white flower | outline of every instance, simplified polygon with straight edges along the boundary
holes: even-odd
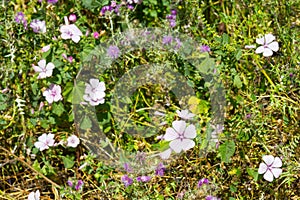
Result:
[[[180,153],[183,149],[185,151],[194,147],[195,143],[192,139],[196,137],[196,129],[194,125],[188,125],[190,126],[186,127],[186,122],[184,121],[174,121],[172,124],[173,128],[167,128],[166,133],[163,138],[167,141],[171,141],[169,145],[171,149],[175,151],[176,153]]]
[[[256,47],[255,45],[245,45],[245,48],[248,49],[252,49]]]
[[[276,37],[271,34],[266,34],[264,37],[256,39],[256,42],[263,46],[258,47],[255,52],[259,54],[259,53],[263,53],[263,56],[268,57],[273,55],[273,51],[276,52],[279,50],[279,46],[278,42],[274,41]]]
[[[169,149],[168,149],[164,151],[159,154],[162,159],[168,159],[170,157],[172,150],[170,147]]]
[[[75,135],[72,135],[68,137],[67,140],[67,146],[71,147],[76,148],[80,142],[79,138]]]
[[[43,53],[48,51],[50,49],[51,45],[46,45],[48,46],[44,46],[41,50]]]
[[[35,71],[35,72],[39,73],[38,79],[39,77],[39,79],[49,77],[51,76],[54,68],[55,68],[54,64],[50,62],[46,65],[46,60],[43,59],[38,62],[38,66],[33,66],[33,68]]]
[[[195,115],[195,114],[188,112],[190,111],[186,109],[181,111],[177,110],[176,112],[180,118],[187,120],[188,120],[192,119]]]
[[[28,197],[28,200],[40,200],[40,193],[38,189],[36,192],[31,192]]]
[[[274,181],[273,180],[273,176],[276,178],[278,178],[282,172],[282,169],[279,168],[282,166],[282,162],[280,158],[279,157],[275,157],[275,158],[271,155],[266,155],[264,156],[263,157],[264,163],[260,163],[260,165],[258,171],[259,174],[264,174],[264,179],[270,182]]]
[[[71,39],[76,43],[78,43],[80,39],[80,35],[81,36],[83,35],[79,28],[74,24],[70,24],[72,25],[62,25],[60,28],[60,32],[62,33],[61,36],[63,39]]]
[[[61,91],[61,87],[58,85],[52,84],[48,89],[43,92],[43,97],[44,95],[49,104],[53,103],[54,102],[58,102],[56,101],[62,100]]]
[[[33,30],[35,33],[45,33],[46,31],[46,25],[45,21],[41,21],[37,19],[34,19],[30,24],[30,26]]]
[[[104,96],[105,98],[105,93],[104,91],[106,90],[104,82],[99,82],[99,80],[97,79],[90,79],[90,84],[88,83],[86,83],[85,93],[83,97],[84,99],[84,100],[88,101],[90,105],[95,106],[101,104],[103,104],[105,101]]]
[[[54,134],[49,133],[48,136],[45,132],[43,135],[38,138],[38,141],[34,143],[34,146],[40,150],[41,151],[42,151],[49,148],[49,147],[54,146],[55,141],[54,138]]]

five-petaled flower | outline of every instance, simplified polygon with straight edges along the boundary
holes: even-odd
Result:
[[[50,77],[52,74],[54,68],[55,68],[54,64],[50,62],[46,65],[46,60],[43,59],[38,62],[38,66],[33,66],[33,68],[35,71],[35,72],[39,73],[38,79],[47,78],[45,77]]]
[[[68,137],[67,140],[67,146],[70,147],[76,148],[79,144],[80,142],[79,138],[75,135],[72,135]]]
[[[33,30],[35,33],[45,33],[46,31],[46,25],[45,21],[41,21],[38,19],[34,19],[30,24],[30,26]]]
[[[129,175],[125,175],[121,177],[121,181],[124,183],[125,187],[127,187],[133,183],[133,179],[129,177],[127,176]]]
[[[50,148],[48,147],[54,146],[55,141],[54,138],[54,134],[49,133],[49,134],[44,133],[43,135],[38,137],[38,141],[34,143],[34,146],[40,150],[41,151],[48,149]]]
[[[51,84],[51,86],[43,92],[43,95],[46,99],[49,104],[52,104],[54,102],[59,102],[57,101],[62,100],[61,89],[61,87],[59,85]]]
[[[187,120],[194,119],[192,118],[196,115],[195,114],[188,112],[190,111],[186,109],[184,110],[180,110],[182,111],[177,110],[176,112],[181,119],[183,119]]]
[[[276,37],[271,34],[267,34],[261,38],[257,38],[255,42],[263,46],[258,47],[255,52],[259,54],[259,53],[263,53],[263,56],[268,57],[273,55],[273,51],[276,52],[279,50],[279,46],[278,42],[274,41]]]
[[[151,180],[151,176],[139,176],[135,179],[139,182],[149,182]]]
[[[103,82],[99,82],[99,80],[97,79],[90,79],[90,83],[86,83],[85,93],[83,97],[84,99],[84,100],[88,101],[90,105],[95,106],[101,104],[103,104],[105,101],[104,96],[105,98],[105,93],[104,91],[106,90],[105,83]]]
[[[259,174],[264,174],[264,179],[270,182],[272,182],[274,178],[278,178],[282,172],[282,169],[279,168],[282,166],[282,162],[280,158],[279,157],[275,157],[271,155],[266,155],[262,158],[264,162],[262,163],[260,163],[258,171]]]
[[[83,35],[79,28],[74,24],[70,24],[72,25],[63,25],[60,27],[61,37],[64,39],[71,39],[76,43],[78,43],[80,40],[80,36],[82,36]]]
[[[155,175],[162,176],[164,176],[164,172],[166,169],[164,165],[162,164],[164,163],[159,163],[155,170]]]
[[[186,127],[186,122],[184,121],[174,121],[172,124],[173,128],[167,128],[166,133],[163,138],[167,141],[171,141],[169,145],[171,149],[175,151],[176,153],[180,153],[182,150],[186,151],[194,147],[195,143],[192,139],[196,137],[196,129],[194,125],[192,125],[192,124]]]
[[[28,200],[40,200],[40,193],[38,189],[36,192],[31,192],[28,197]]]
[[[113,45],[112,45],[108,47],[107,52],[108,56],[112,58],[112,59],[116,59],[118,58],[120,54],[120,50],[117,46]]]

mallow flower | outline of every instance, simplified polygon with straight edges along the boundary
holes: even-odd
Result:
[[[28,197],[28,200],[40,200],[40,193],[38,189],[36,192],[31,192]]]
[[[266,155],[262,158],[264,162],[262,163],[260,163],[258,171],[259,174],[264,174],[264,179],[270,182],[272,182],[274,178],[278,178],[282,172],[282,169],[279,168],[282,166],[282,162],[280,158],[279,157],[275,157],[271,155]]]
[[[184,110],[180,110],[182,111],[177,110],[176,112],[181,119],[183,119],[187,120],[194,119],[192,118],[196,115],[195,114],[188,112],[190,111],[186,109]]]
[[[105,98],[105,93],[104,91],[106,90],[104,82],[99,82],[99,80],[97,79],[90,79],[88,84],[87,82],[86,84],[85,93],[83,97],[84,100],[88,101],[90,105],[95,106],[101,104],[103,104],[105,101],[104,96]]]
[[[62,88],[58,85],[52,84],[50,87],[43,92],[43,96],[45,97],[49,104],[54,103],[52,102],[57,102],[61,100],[62,100],[61,89]]]
[[[171,141],[169,144],[170,148],[176,152],[176,153],[180,153],[182,150],[186,151],[194,147],[195,146],[195,142],[192,139],[196,137],[196,130],[195,126],[191,124],[192,125],[186,126],[186,121],[174,121],[172,124],[173,127],[171,128],[172,127],[167,128],[166,133],[163,138],[167,141]]]
[[[39,19],[35,19],[31,21],[30,26],[33,30],[35,33],[45,33],[46,31],[46,25],[45,21],[40,21]]]
[[[46,60],[43,59],[38,62],[38,66],[33,66],[33,68],[35,71],[35,72],[39,73],[38,79],[47,78],[45,77],[50,77],[52,74],[54,68],[55,68],[54,64],[50,62],[47,64],[46,65]]]
[[[67,146],[70,147],[76,148],[79,144],[80,142],[79,138],[75,135],[72,135],[68,137],[67,140]]]
[[[54,146],[55,141],[54,138],[54,134],[49,133],[49,134],[44,133],[42,136],[38,137],[38,141],[34,143],[34,146],[40,150],[41,151],[48,149],[50,148],[48,147]]]
[[[78,43],[80,40],[80,36],[82,36],[83,35],[79,28],[74,24],[70,24],[65,25],[62,25],[60,28],[61,35],[62,39],[71,39],[76,43]]]
[[[279,50],[279,46],[278,42],[274,41],[276,37],[271,34],[267,34],[262,37],[263,38],[257,38],[255,42],[263,46],[261,46],[257,48],[255,52],[258,54],[263,53],[263,56],[268,57],[273,55],[273,51],[276,52]]]

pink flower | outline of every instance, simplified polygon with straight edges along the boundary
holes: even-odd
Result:
[[[173,128],[167,128],[164,138],[167,141],[171,141],[169,145],[171,149],[175,151],[176,153],[180,153],[182,150],[186,151],[194,147],[195,146],[195,142],[192,139],[196,137],[196,129],[194,125],[188,125],[190,126],[186,127],[186,122],[184,121],[174,121],[172,124]]]
[[[49,77],[52,75],[53,70],[55,67],[53,63],[51,63],[51,62],[46,65],[46,60],[43,59],[38,62],[38,66],[33,66],[33,68],[35,71],[35,72],[39,73],[38,79]]]
[[[67,143],[68,141],[67,146],[71,147],[76,148],[80,142],[79,138],[75,135],[71,135],[71,136],[67,138]]]
[[[46,45],[48,46],[44,46],[41,50],[43,53],[48,51],[50,49],[50,45]]]
[[[71,39],[76,43],[78,43],[80,40],[80,36],[82,36],[83,35],[79,28],[74,24],[70,24],[72,25],[62,25],[60,28],[60,32],[62,33],[61,36],[63,39]]]
[[[99,33],[98,32],[94,32],[93,35],[94,38],[97,39],[99,38]]]
[[[42,151],[49,148],[49,147],[54,146],[54,142],[55,142],[54,138],[54,134],[49,133],[48,136],[45,132],[43,135],[39,137],[37,142],[34,143],[34,146],[40,150],[41,151]]]
[[[83,97],[84,100],[88,101],[90,105],[95,106],[101,104],[103,104],[105,101],[104,96],[105,98],[105,93],[104,91],[106,90],[104,82],[99,82],[99,80],[97,79],[90,79],[90,83],[86,83],[85,93]]]
[[[30,24],[30,26],[33,30],[35,33],[45,33],[46,31],[46,25],[45,21],[41,21],[37,19],[34,19]]]
[[[47,90],[43,92],[43,97],[44,95],[46,99],[49,104],[53,103],[54,102],[58,102],[56,101],[62,100],[61,89],[62,88],[58,85],[52,84]]]
[[[263,56],[268,57],[273,55],[273,51],[276,52],[279,50],[279,46],[278,42],[274,41],[276,37],[271,34],[267,34],[261,38],[256,39],[256,42],[263,46],[258,47],[255,52],[255,53],[260,54],[258,53],[263,53]]]
[[[69,19],[69,21],[74,22],[76,22],[77,18],[75,14],[70,14]]]
[[[270,182],[272,182],[274,178],[278,178],[282,172],[282,169],[279,168],[282,166],[282,162],[280,158],[279,157],[275,157],[271,155],[266,155],[262,157],[264,158],[263,159],[264,163],[260,163],[260,165],[258,171],[259,174],[264,174],[264,179]]]

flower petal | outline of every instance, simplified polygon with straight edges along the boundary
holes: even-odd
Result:
[[[72,39],[75,43],[78,43],[80,40],[80,36],[76,35],[74,35],[73,34]]]
[[[274,162],[273,161],[272,167],[277,167],[277,168],[282,166],[282,162],[280,158],[279,157],[275,157]]]
[[[266,164],[270,166],[274,161],[274,156],[270,155],[266,155],[262,157],[262,158]]]
[[[170,128],[170,127],[166,129],[166,133],[163,137],[166,141],[170,141],[174,140],[179,137],[178,133],[172,128]]]
[[[38,64],[41,68],[45,68],[46,66],[46,60],[43,59],[39,61]]]
[[[171,148],[172,149],[177,153],[180,153],[181,152],[183,148],[181,147],[183,147],[182,142],[180,139],[176,139],[174,140],[169,143],[169,145]]]
[[[183,133],[184,133],[184,131],[186,127],[186,122],[184,121],[173,121],[172,125],[176,132],[180,134]]]
[[[282,169],[278,168],[271,168],[271,172],[272,172],[275,178],[278,178],[282,172]]]
[[[191,138],[192,139],[196,137],[196,129],[194,125],[190,125],[185,129],[184,133],[184,137],[187,138]]]
[[[263,54],[264,57],[268,57],[273,55],[273,51],[271,49],[267,48],[265,48]]]
[[[168,159],[170,156],[172,151],[170,148],[164,151],[165,152],[160,153],[160,157],[163,159]]]
[[[186,151],[194,147],[195,146],[195,142],[193,140],[187,139],[183,139],[181,142],[181,148],[185,151]]]
[[[259,54],[263,52],[264,52],[265,48],[262,46],[261,46],[257,48],[255,52],[255,53]]]
[[[271,34],[266,34],[265,37],[265,43],[268,44],[275,40],[275,36],[274,36]]]
[[[264,179],[270,182],[272,182],[274,178],[272,172],[270,170],[266,170],[268,171],[264,174],[264,177],[263,175]]]
[[[53,70],[55,68],[54,64],[50,62],[50,63],[47,64],[46,69],[49,70]]]
[[[256,39],[256,43],[263,45],[265,44],[265,38],[263,36],[262,38],[258,38]]]
[[[264,163],[260,163],[260,165],[258,171],[259,174],[264,174],[267,170],[267,165]]]
[[[279,46],[278,42],[275,41],[267,45],[269,49],[270,48],[272,51],[277,52],[279,50]]]

